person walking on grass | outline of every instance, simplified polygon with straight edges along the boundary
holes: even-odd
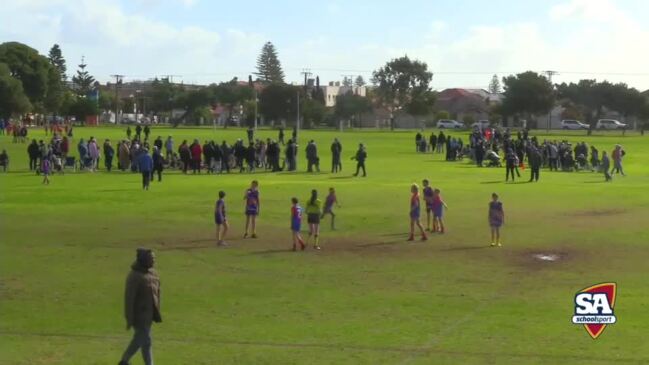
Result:
[[[131,139],[132,131],[130,126],[128,126],[126,131],[127,137],[127,138],[130,142]]]
[[[625,155],[625,151],[623,150],[621,145],[617,144],[611,154],[611,155],[613,162],[613,168],[610,173],[612,177],[613,173],[618,173],[625,177],[625,175],[622,165],[622,159]]]
[[[153,162],[152,157],[148,154],[148,150],[146,148],[142,148],[141,152],[137,159],[137,164],[140,171],[142,175],[142,185],[144,190],[149,190],[149,186],[153,169]]]
[[[338,139],[336,138],[335,137],[334,141],[331,146],[332,160],[332,168],[331,172],[334,173],[342,171],[341,154],[342,150],[342,146]]]
[[[426,231],[432,232],[431,227],[431,222],[433,207],[433,201],[434,191],[430,184],[428,179],[424,179],[422,182],[423,188],[423,196],[426,209],[427,218],[426,220],[427,226]]]
[[[612,177],[609,171],[610,167],[610,160],[606,152],[607,151],[602,151],[601,168],[604,174],[605,180],[607,182],[612,180]]]
[[[153,180],[154,174],[155,173],[157,173],[158,181],[159,182],[161,182],[162,174],[162,173],[164,169],[164,159],[162,155],[161,151],[157,146],[153,146],[153,155],[152,153],[153,169],[151,175],[151,180]]]
[[[41,161],[41,172],[43,175],[43,179],[42,183],[48,185],[50,184],[49,176],[51,172],[51,163],[49,158],[42,158]]]
[[[500,228],[504,223],[504,212],[502,202],[499,201],[499,197],[496,193],[492,193],[492,200],[489,204],[488,219],[491,231],[491,246],[501,246],[500,235]]]
[[[335,231],[335,215],[333,209],[334,203],[338,207],[340,207],[337,200],[335,190],[332,186],[329,190],[329,193],[325,201],[325,205],[320,219],[324,219],[325,215],[327,214],[331,215],[331,229]]]
[[[6,172],[8,168],[9,164],[9,157],[5,149],[4,148],[0,154],[0,167],[4,168],[3,169],[3,172]]]
[[[299,244],[301,250],[304,250],[306,246],[300,232],[301,230],[302,208],[298,203],[298,199],[294,197],[291,200],[292,204],[291,211],[291,221],[292,243],[292,250],[295,251],[297,250],[297,245]]]
[[[314,237],[314,249],[319,250],[321,249],[319,245],[319,232],[320,218],[322,214],[322,201],[318,199],[318,195],[317,190],[313,189],[311,192],[311,196],[308,202],[306,207],[307,219],[309,226],[309,235],[306,244],[308,245],[312,237]]]
[[[174,143],[172,136],[169,135],[166,141],[165,142],[165,158],[168,160],[170,160],[173,155]]]
[[[125,298],[125,308],[126,330],[134,328],[134,334],[118,365],[128,365],[130,360],[137,351],[141,351],[145,365],[153,365],[151,330],[152,322],[161,323],[162,319],[160,309],[160,279],[153,267],[155,263],[155,255],[150,249],[138,248],[136,252],[136,261],[132,264],[130,272],[126,279]]]
[[[412,194],[410,200],[410,214],[409,212],[410,220],[410,232],[409,236],[408,241],[414,241],[414,231],[416,225],[421,233],[421,240],[423,241],[427,240],[426,234],[420,222],[420,203],[419,186],[414,183],[411,186],[411,192]]]
[[[440,189],[434,189],[433,201],[432,205],[433,213],[433,232],[438,232],[442,234],[445,233],[445,229],[443,221],[443,212],[444,208],[448,209],[448,207],[441,197],[441,193]]]
[[[253,180],[249,189],[247,189],[244,195],[244,199],[246,202],[245,208],[246,222],[245,229],[244,238],[247,238],[250,230],[250,238],[257,238],[256,231],[256,219],[260,212],[260,202],[258,186],[258,180]]]
[[[105,167],[108,172],[112,171],[112,166],[113,160],[115,153],[114,148],[113,148],[109,139],[106,139],[103,145],[104,159]]]
[[[219,197],[216,203],[214,215],[215,219],[216,228],[217,246],[227,246],[227,243],[224,241],[229,227],[228,220],[227,222],[225,203],[224,199],[226,195],[224,191],[219,191],[218,195]]]
[[[97,170],[98,166],[98,162],[100,154],[99,148],[96,141],[94,137],[90,137],[90,139],[87,146],[88,154],[88,155],[90,159],[90,172],[94,172]]]
[[[356,153],[354,157],[352,157],[352,160],[356,160],[357,161],[357,165],[356,172],[353,176],[358,176],[361,168],[363,171],[363,177],[366,177],[365,161],[367,157],[367,153],[365,147],[362,143],[359,143],[359,148]]]

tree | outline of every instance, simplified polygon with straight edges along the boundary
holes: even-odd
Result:
[[[319,76],[316,76],[316,79],[315,88],[312,93],[312,98],[322,104],[325,105],[325,97],[323,89],[320,86],[320,81]]]
[[[342,86],[346,87],[350,87],[353,86],[353,81],[351,77],[349,78],[345,76],[343,79],[342,84]]]
[[[51,112],[56,116],[60,111],[63,100],[64,88],[62,82],[60,71],[55,67],[51,67],[48,71],[48,78],[47,91],[44,102],[45,109]]]
[[[376,94],[380,102],[392,112],[407,106],[414,101],[415,105],[421,103],[421,95],[429,91],[429,84],[432,78],[432,73],[428,71],[426,63],[415,60],[411,60],[406,56],[388,61],[385,66],[373,72],[372,82],[376,85]]]
[[[361,75],[358,75],[355,80],[354,83],[355,86],[358,87],[362,87],[366,85],[366,83],[364,79]]]
[[[261,52],[257,60],[257,72],[255,73],[261,81],[272,83],[284,83],[284,74],[275,47],[271,42],[267,42],[262,48]]]
[[[40,110],[47,93],[49,69],[52,67],[46,57],[42,56],[34,49],[18,42],[7,42],[0,45],[0,63],[5,63],[9,70],[10,75],[21,82],[24,93],[28,98],[34,109]]]
[[[422,116],[427,115],[431,113],[436,99],[436,94],[431,91],[427,91],[414,96],[413,98],[406,106],[406,111],[410,114],[414,116]]]
[[[78,67],[77,73],[72,79],[74,86],[75,90],[79,96],[86,96],[93,90],[93,86],[95,82],[94,77],[90,75],[88,71],[86,71],[87,64],[85,64],[84,57],[82,57],[82,60]]]
[[[8,118],[16,114],[20,114],[28,112],[32,107],[30,102],[23,89],[22,83],[11,75],[9,67],[5,63],[0,63],[0,117]]]
[[[514,75],[503,78],[504,90],[503,111],[507,114],[522,114],[531,117],[535,115],[546,114],[553,108],[555,98],[553,86],[547,78],[531,71]]]
[[[283,119],[286,120],[293,120],[296,114],[296,105],[297,94],[301,89],[301,88],[289,85],[275,83],[268,86],[263,89],[259,96],[259,101],[258,105],[259,111],[265,118],[266,120],[279,121]]]
[[[498,76],[494,74],[489,84],[488,91],[492,94],[498,94],[502,91],[501,89],[501,85]]]
[[[372,106],[371,102],[368,98],[349,92],[348,93],[336,96],[336,104],[334,108],[334,112],[336,116],[343,120],[355,119],[359,120],[361,114],[372,111]]]
[[[148,95],[150,97],[147,108],[156,114],[169,111],[173,108],[174,102],[178,96],[182,91],[179,86],[170,83],[168,77],[161,80],[156,79],[152,82]]]
[[[311,128],[317,124],[321,124],[324,119],[327,112],[327,108],[323,104],[312,98],[305,98],[301,100],[301,115],[304,121],[305,128]]]
[[[231,116],[234,106],[241,105],[248,100],[253,99],[253,89],[247,86],[239,85],[236,78],[228,82],[222,83],[213,87],[212,85],[214,98],[221,104],[227,107],[229,112],[228,116]]]
[[[54,44],[50,50],[48,57],[50,64],[54,66],[58,72],[60,76],[60,80],[63,81],[67,80],[66,71],[67,71],[66,62],[62,54],[62,52],[58,44]]]
[[[74,115],[76,119],[80,121],[84,121],[87,116],[96,115],[98,114],[98,109],[96,101],[84,97],[76,96],[76,100],[71,104],[67,114]]]

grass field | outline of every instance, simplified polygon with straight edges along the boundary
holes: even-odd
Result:
[[[586,141],[609,153],[617,142],[626,148],[625,169],[628,175],[606,184],[602,175],[588,172],[568,173],[542,171],[540,183],[504,184],[504,169],[477,168],[467,162],[444,162],[440,155],[414,153],[414,132],[317,132],[301,133],[299,172],[188,176],[167,171],[162,183],[153,182],[150,191],[142,193],[140,175],[129,173],[69,173],[52,176],[50,186],[42,186],[40,178],[27,171],[26,145],[12,144],[8,136],[0,136],[0,148],[6,148],[11,156],[11,171],[0,176],[0,364],[116,364],[131,335],[123,318],[123,285],[137,246],[154,247],[162,283],[162,324],[154,326],[154,356],[158,364],[580,364],[649,363],[649,346],[644,325],[649,319],[646,291],[647,284],[649,196],[649,145],[646,137],[614,134],[589,137],[566,133],[551,138]],[[306,200],[312,187],[323,193],[330,186],[336,187],[342,208],[338,209],[338,231],[332,232],[323,224],[322,251],[290,252],[289,212],[291,196]],[[448,232],[424,242],[407,243],[409,185],[425,178],[440,188],[449,208],[445,216]],[[574,295],[579,289],[605,281],[618,282],[618,296],[615,309],[618,320],[594,342],[582,327],[569,322],[574,310]],[[343,174],[305,174],[304,141],[313,137],[319,144],[324,172],[329,168],[329,144],[336,135],[343,144]],[[263,207],[256,240],[243,240],[243,192],[253,178],[259,180]],[[487,204],[493,191],[500,193],[507,215],[502,248],[488,248]],[[226,190],[231,227],[230,248],[216,248],[212,210],[218,190]],[[152,136],[172,134],[177,144],[183,139],[233,139],[246,136],[243,130],[179,129],[153,129]],[[349,160],[360,140],[368,146],[368,178],[351,178],[353,161]],[[79,137],[122,138],[122,128],[77,128],[71,150],[75,150]],[[556,261],[538,261],[533,255],[539,253],[559,255]],[[260,131],[260,137],[276,137],[276,131]],[[43,131],[31,131],[30,137],[44,138]],[[138,355],[132,364],[142,363]]]

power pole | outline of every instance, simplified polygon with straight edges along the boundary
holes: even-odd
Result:
[[[554,91],[554,85],[552,85],[552,76],[560,74],[556,71],[548,70],[543,72],[547,75],[548,80],[552,86],[552,87]],[[552,108],[549,112],[548,115],[547,128],[547,132],[551,131],[550,130],[551,124],[551,120]]]
[[[350,83],[350,89],[352,92],[353,94],[354,90],[353,88],[354,86],[354,76],[356,75],[341,75],[343,78],[343,83],[345,79],[348,79]]]
[[[122,82],[124,75],[116,74],[110,76],[115,78],[115,101],[114,99],[115,105],[114,104],[115,110],[115,123],[117,126],[118,122],[118,103],[119,105],[118,87]]]
[[[173,84],[173,78],[176,77],[182,77],[182,75],[159,75],[163,78],[166,78],[169,82]]]
[[[305,92],[307,91],[307,87],[308,77],[312,75],[312,74],[309,68],[303,68],[301,72],[299,73],[302,74],[304,77],[304,88]]]

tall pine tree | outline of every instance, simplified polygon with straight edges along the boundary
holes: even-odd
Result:
[[[488,91],[493,94],[498,94],[502,92],[502,91],[500,83],[498,76],[494,74],[488,88]]]
[[[284,83],[284,73],[281,67],[281,64],[278,58],[277,52],[274,46],[271,42],[267,42],[263,47],[260,55],[257,60],[257,72],[255,73],[261,81],[273,83]]]
[[[80,65],[76,75],[72,79],[74,86],[75,90],[79,96],[86,96],[93,90],[95,79],[86,70],[87,64],[85,64],[84,57],[82,57],[82,61]]]
[[[48,58],[50,62],[59,72],[61,81],[67,80],[66,71],[67,71],[66,62],[63,56],[62,57],[62,52],[58,44],[54,44],[51,48],[49,52]]]

